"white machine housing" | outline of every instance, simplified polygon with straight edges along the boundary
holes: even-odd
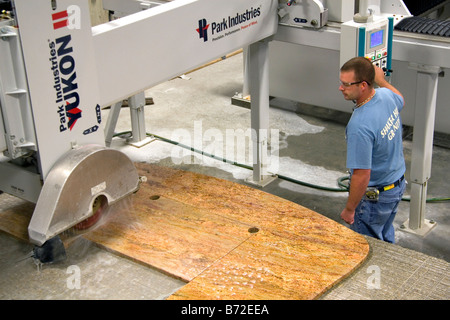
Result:
[[[376,17],[373,22],[365,23],[360,23],[352,20],[342,24],[341,27],[340,52],[340,64],[341,66],[350,59],[357,56],[365,57],[371,61],[375,65],[382,68],[388,68],[388,60],[391,59],[391,52],[388,46],[390,36],[392,39],[392,32],[389,27],[389,19],[382,17]]]
[[[28,228],[29,240],[40,247],[59,234],[93,215],[94,202],[104,198],[110,204],[136,191],[140,185],[137,171],[130,159],[118,151],[107,148],[102,123],[101,108],[131,97],[143,97],[142,91],[243,47],[250,46],[256,62],[250,72],[255,75],[254,96],[262,96],[253,108],[259,115],[258,109],[269,107],[268,81],[268,45],[266,39],[274,35],[277,29],[277,0],[228,1],[210,0],[181,0],[164,3],[139,1],[139,7],[146,10],[91,28],[88,1],[56,0],[14,0],[16,18],[0,24],[0,149],[6,157],[0,157],[0,190],[37,204]],[[259,129],[266,129],[268,122],[257,118],[255,122]],[[257,173],[264,167],[262,154],[255,163]],[[138,98],[130,100],[130,108],[139,105]],[[118,43],[134,50],[124,50],[116,47]],[[256,145],[265,145],[257,134]]]

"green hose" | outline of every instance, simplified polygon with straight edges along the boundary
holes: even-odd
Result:
[[[342,182],[348,180],[349,180],[350,177],[349,176],[345,176],[338,179],[338,185],[343,188],[346,188],[348,191],[348,185],[346,185]],[[427,202],[442,202],[449,201],[450,199],[450,198],[430,198],[425,201]],[[412,200],[408,197],[404,197],[403,196],[402,201],[410,202]]]
[[[156,135],[147,133],[146,135],[150,137],[155,138],[161,141],[169,143],[189,150],[225,163],[231,164],[235,166],[250,170],[253,170],[253,167],[248,165],[242,164],[235,161],[231,161],[224,158],[220,157],[214,155],[178,142]],[[280,179],[300,185],[324,191],[333,192],[349,192],[349,186],[343,182],[349,180],[349,176],[340,177],[337,182],[338,182],[338,188],[334,188],[321,186],[301,181],[282,175],[276,175]],[[426,202],[442,202],[449,201],[450,198],[431,198],[426,200]],[[113,136],[118,136],[131,133],[131,131],[127,131],[125,132],[118,133]],[[411,201],[411,198],[402,198],[402,201]]]

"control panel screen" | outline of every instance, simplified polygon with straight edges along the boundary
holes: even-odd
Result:
[[[384,30],[380,30],[370,34],[370,48],[373,48],[383,44],[384,38]]]

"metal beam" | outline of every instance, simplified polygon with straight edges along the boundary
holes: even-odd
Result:
[[[265,186],[275,179],[267,172],[268,160],[269,117],[269,51],[269,41],[262,41],[250,45],[249,50],[249,81],[251,101],[251,120],[253,148],[253,175],[248,181],[261,186]]]
[[[411,202],[409,219],[403,224],[401,230],[424,236],[437,224],[433,221],[427,220],[425,218],[426,211],[427,183],[431,176],[433,142],[436,105],[437,90],[439,75],[442,69],[437,66],[422,65],[414,63],[410,63],[410,68],[417,71],[417,83],[415,116],[412,154],[410,178],[411,186]]]

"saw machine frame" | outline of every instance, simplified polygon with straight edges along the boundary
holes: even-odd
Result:
[[[239,0],[182,0],[170,2],[91,28],[88,1],[54,0],[15,0],[13,19],[1,22],[0,59],[0,151],[5,155],[0,160],[0,191],[37,203],[28,228],[29,240],[40,249],[34,252],[39,260],[54,260],[48,250],[52,251],[59,234],[92,216],[94,203],[98,199],[106,200],[110,204],[136,191],[139,186],[139,177],[133,163],[127,156],[106,146],[100,108],[112,105],[131,97],[141,97],[142,91],[243,47],[250,46],[257,62],[252,68],[256,85],[254,91],[256,114],[267,114],[269,106],[267,63],[267,39],[276,33],[278,1],[270,0],[243,1]],[[264,165],[260,161],[266,157],[259,156],[255,164],[255,177],[260,180],[265,177]],[[256,117],[251,126],[267,130],[268,122]],[[265,145],[257,133],[255,138],[257,146]],[[161,29],[171,36],[161,37]],[[117,49],[117,43],[130,50]]]
[[[91,27],[88,1],[54,0],[15,0],[13,19],[0,21],[0,153],[0,190],[37,204],[29,226],[29,240],[37,245],[46,261],[45,243],[53,247],[59,234],[94,215],[99,201],[110,204],[136,191],[139,186],[139,178],[131,160],[120,152],[109,149],[122,101],[128,98],[132,123],[132,145],[146,144],[145,120],[144,116],[145,90],[240,49],[244,49],[244,84],[242,96],[250,96],[253,155],[253,174],[248,181],[262,187],[275,178],[267,170],[271,155],[267,152],[269,121],[269,96],[283,97],[296,101],[311,97],[313,104],[325,96],[314,97],[311,90],[301,97],[297,97],[303,81],[317,75],[324,81],[321,72],[308,73],[297,60],[305,56],[288,49],[276,54],[279,46],[299,46],[303,51],[318,48],[340,53],[339,45],[340,37],[339,24],[354,17],[353,0],[328,1],[248,0],[178,0],[169,2],[128,0],[119,3],[125,12],[143,10],[95,27]],[[409,226],[415,233],[426,234],[432,227],[423,227],[427,184],[431,166],[431,153],[436,104],[438,78],[448,66],[448,42],[425,40],[394,34],[393,59],[408,62],[409,69],[417,71],[417,89],[413,157],[411,175],[413,182]],[[369,9],[369,1],[360,0],[360,13],[364,16],[369,12],[381,15],[410,16],[401,0],[380,2]],[[101,108],[110,105],[112,110],[104,126]],[[104,0],[106,4],[114,7],[119,0]],[[328,75],[330,69],[338,68],[337,64],[324,69]],[[332,63],[321,58],[316,64]],[[290,58],[280,58],[282,53]]]

